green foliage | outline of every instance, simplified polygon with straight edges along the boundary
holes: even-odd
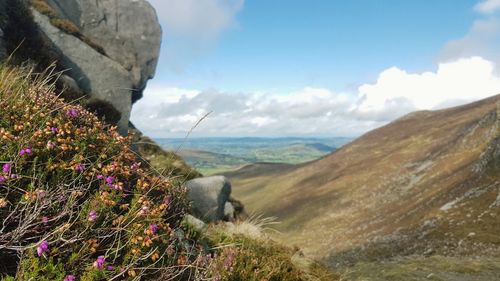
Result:
[[[64,268],[63,264],[56,262],[54,262],[53,258],[45,259],[40,259],[35,257],[33,252],[32,252],[21,260],[20,269],[17,274],[16,277],[17,280],[31,280],[44,281],[63,280],[67,275]]]

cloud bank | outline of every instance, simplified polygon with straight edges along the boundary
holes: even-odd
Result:
[[[235,93],[221,92],[213,89],[201,91],[166,87],[159,84],[152,84],[146,91],[144,97],[133,107],[132,120],[135,125],[154,137],[184,136],[198,120],[208,112],[212,112],[195,130],[195,136],[281,136],[285,135],[340,136],[355,136],[387,123],[405,114],[416,110],[437,109],[461,104],[500,93],[500,78],[495,72],[495,63],[479,57],[471,57],[439,64],[435,72],[411,73],[395,67],[385,70],[379,74],[377,81],[360,86],[355,93],[341,93],[334,90],[308,87],[286,95],[278,95],[266,92],[250,93]]]

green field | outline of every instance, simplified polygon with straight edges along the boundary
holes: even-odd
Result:
[[[155,139],[161,146],[168,150],[177,151],[185,160],[189,164],[205,175],[210,175],[229,171],[237,169],[248,164],[265,162],[268,163],[277,163],[298,164],[314,160],[323,157],[351,140],[350,138],[197,138],[193,139]]]

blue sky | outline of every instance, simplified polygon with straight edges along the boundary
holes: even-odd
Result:
[[[328,136],[343,135],[356,136],[414,110],[439,108],[471,101],[500,92],[500,79],[496,73],[500,25],[498,17],[500,0],[376,0],[352,0],[348,1],[312,0],[150,0],[157,10],[164,32],[162,51],[155,79],[150,82],[144,98],[135,105],[132,117],[137,126],[155,137],[183,136],[206,112],[213,112],[195,131],[195,136],[280,136],[301,135]],[[466,80],[463,85],[455,81]]]

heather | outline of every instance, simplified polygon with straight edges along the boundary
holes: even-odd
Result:
[[[35,74],[25,69],[13,68],[2,65],[0,69],[0,164],[2,168],[0,175],[0,262],[1,272],[7,272],[18,280],[70,280],[74,277],[78,280],[147,279],[160,271],[164,277],[183,276],[196,257],[196,244],[186,239],[179,225],[188,207],[185,197],[185,190],[164,177],[152,173],[130,148],[131,137],[120,136],[114,127],[110,127],[76,103],[67,103],[53,94],[53,86],[48,82],[53,73]]]

